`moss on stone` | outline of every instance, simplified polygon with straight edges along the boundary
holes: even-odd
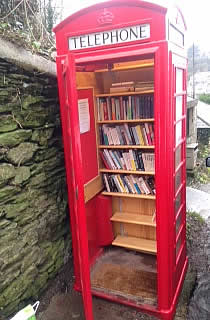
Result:
[[[13,147],[27,140],[31,137],[32,133],[32,131],[30,130],[17,130],[12,132],[4,133],[0,134],[0,145],[4,147]]]
[[[4,163],[2,164],[0,164],[0,185],[1,187],[5,185],[6,185],[8,180],[13,178],[15,175],[15,169],[13,165]],[[0,191],[1,193],[1,189]]]
[[[20,143],[17,147],[10,149],[8,153],[7,154],[7,159],[12,163],[18,165],[26,163],[32,159],[34,155],[35,152],[37,151],[38,147],[36,144],[29,142],[22,142],[24,143]]]
[[[11,186],[6,186],[2,188],[0,188],[0,203],[8,203],[14,195],[16,195],[19,191],[20,193],[21,189],[17,187]]]
[[[16,123],[11,115],[3,115],[1,116],[0,117],[0,133],[8,132],[13,131],[18,127],[17,121]]]
[[[16,174],[14,180],[10,183],[16,185],[21,185],[27,181],[28,181],[31,175],[30,172],[30,168],[25,166],[23,166],[16,169]]]
[[[44,100],[42,96],[35,96],[29,95],[23,99],[22,104],[23,109],[29,109],[29,108],[31,105],[40,103]]]
[[[44,129],[38,130],[38,129],[33,131],[32,138],[31,140],[40,144],[40,145],[44,145],[47,146],[49,138],[50,140],[52,136],[54,131],[54,128],[50,128],[48,129]]]

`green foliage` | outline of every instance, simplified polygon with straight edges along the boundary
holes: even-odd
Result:
[[[0,36],[23,47],[25,47],[33,51],[47,55],[49,49],[52,50],[55,46],[55,42],[52,33],[53,26],[58,22],[58,20],[62,15],[62,6],[58,7],[59,1],[57,0],[35,0],[31,1],[25,0],[20,0],[16,1],[12,0],[1,0],[0,9]]]
[[[202,94],[199,96],[199,100],[205,103],[210,104],[210,94]]]
[[[205,222],[205,221],[201,216],[201,215],[196,212],[190,211],[189,210],[186,214],[186,222],[187,220],[186,229],[186,235],[187,239],[191,244],[194,240],[195,233],[198,233],[203,226],[204,226]]]
[[[199,143],[198,148],[198,155],[197,164],[198,164],[193,171],[193,176],[189,176],[188,174],[187,180],[187,184],[188,186],[197,187],[201,184],[203,184],[210,183],[210,168],[207,168],[206,165],[206,159],[209,155],[210,157],[210,145],[209,143],[205,144]]]

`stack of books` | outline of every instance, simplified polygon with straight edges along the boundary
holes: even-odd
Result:
[[[139,150],[130,150],[126,152],[119,150],[114,151],[112,150],[105,149],[102,151],[100,151],[100,155],[103,161],[105,168],[109,170],[122,170],[137,171],[141,171],[154,172],[155,168],[154,153],[143,153]]]
[[[149,90],[154,90],[154,83],[153,81],[150,81],[146,82],[136,82],[135,85],[135,91],[138,92],[143,92]]]
[[[145,176],[146,177],[141,177],[133,175],[126,175],[112,174],[114,175],[108,174],[103,174],[103,178],[104,184],[105,187],[107,192],[117,192],[122,193],[150,195],[155,195],[155,187],[154,178]]]
[[[154,100],[153,95],[145,95],[129,96],[128,96],[97,98],[98,118],[99,121],[110,120],[128,120],[143,119],[154,118]]]
[[[144,81],[139,82],[129,81],[128,82],[124,82],[112,83],[112,87],[110,89],[110,93],[116,93],[133,91],[142,92],[149,90],[154,90],[154,82],[152,81],[142,82]]]
[[[130,92],[134,91],[134,82],[132,81],[128,82],[124,82],[116,83],[112,83],[112,87],[110,89],[110,93],[118,93],[123,92],[127,92],[131,91]]]
[[[112,126],[104,124],[100,127],[99,126],[100,142],[103,145],[135,145],[150,146],[154,145],[154,128],[153,124],[149,123],[140,124],[135,126],[130,126],[129,127],[127,123],[125,124],[116,126]]]

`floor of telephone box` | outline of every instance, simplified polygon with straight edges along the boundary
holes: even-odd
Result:
[[[104,252],[97,260],[91,270],[91,287],[96,291],[100,292],[128,300],[140,304],[147,304],[153,306],[157,306],[157,276],[156,257],[152,255],[139,253],[138,252],[115,248],[111,248],[104,251]]]

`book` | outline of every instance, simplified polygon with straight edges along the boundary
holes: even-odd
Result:
[[[133,86],[121,86],[119,87],[111,87],[110,89],[110,93],[114,93],[127,92],[133,92],[135,90]]]
[[[133,193],[131,194],[143,194],[147,195],[151,194],[155,194],[154,178],[150,177],[139,177],[132,174],[131,175],[113,174],[103,174],[104,187],[105,187],[108,192]]]
[[[97,98],[97,112],[99,121],[116,120],[129,120],[149,118],[154,118],[154,100],[153,95],[146,95],[132,96],[128,94],[127,96],[112,97],[108,97],[104,98],[104,97]]]

